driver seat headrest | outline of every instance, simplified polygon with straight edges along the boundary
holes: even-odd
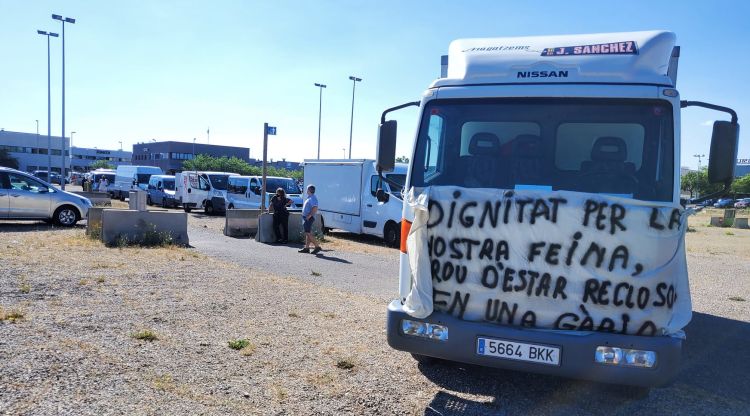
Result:
[[[596,139],[591,151],[591,161],[624,162],[627,158],[627,150],[625,142],[621,137],[605,136]]]
[[[500,140],[495,134],[489,133],[475,133],[472,137],[469,143],[469,153],[473,156],[497,156],[500,152]]]

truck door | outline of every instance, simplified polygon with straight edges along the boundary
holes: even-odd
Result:
[[[384,216],[383,207],[384,203],[377,202],[376,193],[379,183],[379,179],[377,175],[371,175],[369,183],[369,192],[363,192],[362,199],[362,207],[363,211],[362,220],[362,232],[368,234],[382,236],[384,224],[387,219]],[[382,187],[387,193],[388,189],[387,183],[383,183]]]

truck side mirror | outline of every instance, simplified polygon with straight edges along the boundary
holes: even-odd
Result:
[[[397,121],[393,120],[389,120],[379,125],[376,158],[376,168],[385,172],[393,171],[395,164],[395,160],[397,133]]]
[[[380,202],[388,202],[389,198],[389,194],[385,192],[382,188],[378,188],[376,192],[376,199]]]
[[[726,121],[714,121],[709,158],[708,177],[710,183],[722,183],[728,186],[734,179],[737,154],[738,150],[739,128],[739,124]]]

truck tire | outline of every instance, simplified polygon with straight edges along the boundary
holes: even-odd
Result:
[[[191,207],[187,205],[183,205],[184,212],[189,213],[190,213],[192,209]]]
[[[326,227],[325,224],[323,217],[321,217],[321,228],[323,233],[327,235],[330,234],[331,230],[331,228],[330,227]]]
[[[150,206],[153,206],[154,205],[152,200],[150,196],[147,196],[147,199],[146,204]]]
[[[120,191],[119,194],[119,200],[123,202],[125,201],[125,197],[122,191]]]
[[[216,212],[215,211],[211,202],[207,201],[205,204],[204,209],[205,214],[208,215],[212,215]]]
[[[232,204],[228,204],[230,205],[226,208],[230,210],[234,209],[234,205]]]
[[[429,366],[436,364],[441,360],[439,359],[434,357],[411,353],[411,355],[415,361],[422,365]]]
[[[398,224],[392,221],[386,223],[384,230],[384,239],[386,244],[391,247],[397,247],[400,242],[400,230]]]

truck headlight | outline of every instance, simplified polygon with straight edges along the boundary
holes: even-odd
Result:
[[[595,353],[595,362],[603,364],[647,368],[651,368],[655,366],[656,362],[656,352],[652,351],[632,349],[626,349],[617,347],[605,346],[598,346]]]
[[[447,341],[448,337],[448,327],[444,325],[434,324],[423,322],[404,319],[401,323],[402,328],[402,332],[406,335],[414,336],[431,339],[442,341]]]

